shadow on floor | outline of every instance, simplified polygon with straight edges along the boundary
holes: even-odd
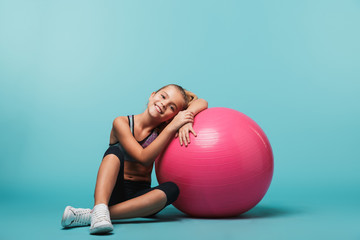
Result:
[[[246,219],[265,218],[283,217],[286,216],[295,215],[301,213],[301,211],[299,210],[282,207],[261,206],[260,206],[255,207],[249,211],[236,217],[233,218],[238,219]]]
[[[292,215],[300,214],[302,212],[299,210],[291,209],[282,207],[256,206],[256,207],[245,213],[238,216],[225,218],[206,218],[192,217],[185,214],[173,207],[164,209],[162,212],[153,217],[139,218],[128,219],[118,220],[114,220],[111,222],[115,225],[116,224],[137,224],[152,223],[171,222],[180,221],[183,219],[191,219],[214,220],[231,220],[252,219],[267,218],[282,217]]]
[[[112,223],[115,224],[126,224],[149,223],[153,223],[170,222],[178,221],[181,219],[179,218],[168,216],[162,216],[164,217],[160,217],[142,218],[129,219],[119,220],[113,220]]]
[[[206,218],[192,217],[185,214],[174,208],[170,208],[165,210],[159,214],[154,218],[153,217],[154,221],[160,221],[164,222],[169,221],[178,221],[182,219],[222,219],[231,220],[248,219],[269,218],[282,217],[299,214],[302,212],[300,209],[292,209],[283,207],[263,206],[257,206],[249,211],[238,216],[233,217],[221,218]]]
[[[83,228],[88,228],[91,226],[79,226],[79,227],[63,228],[59,228],[63,231],[70,231],[74,229]],[[109,233],[96,234],[93,236],[100,236],[98,235],[104,236],[111,235],[115,234],[113,232],[109,232]]]

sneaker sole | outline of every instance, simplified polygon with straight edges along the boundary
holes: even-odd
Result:
[[[68,218],[70,214],[70,210],[71,206],[67,206],[64,211],[61,222],[61,225],[65,228],[66,228],[70,225],[66,225],[66,223],[65,223],[67,218]]]
[[[101,234],[108,233],[112,231],[113,231],[113,226],[111,225],[102,225],[104,226],[100,226],[96,228],[90,229],[90,234]]]

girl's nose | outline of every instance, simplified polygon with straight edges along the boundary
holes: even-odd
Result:
[[[163,109],[164,111],[166,108],[166,102],[161,102],[161,106]]]

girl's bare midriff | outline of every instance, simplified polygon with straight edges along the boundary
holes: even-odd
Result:
[[[124,178],[125,180],[140,181],[144,181],[151,182],[151,173],[152,171],[153,165],[146,167],[139,163],[130,162],[124,161]]]
[[[139,163],[133,162],[124,161],[124,178],[125,180],[138,181],[144,181],[151,182],[151,174],[153,166],[154,165],[146,166],[145,166]],[[112,130],[111,129],[110,140],[110,144],[114,144],[118,142],[119,142]]]

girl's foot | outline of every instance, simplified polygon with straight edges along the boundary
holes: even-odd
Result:
[[[91,209],[78,208],[74,208],[70,206],[67,206],[64,211],[62,219],[61,224],[64,228],[76,227],[81,226],[86,226],[90,225],[91,213]]]
[[[97,204],[93,209],[91,213],[91,222],[90,233],[93,234],[102,234],[110,232],[113,230],[113,226],[110,219],[110,215],[109,210],[107,205],[103,204]]]

